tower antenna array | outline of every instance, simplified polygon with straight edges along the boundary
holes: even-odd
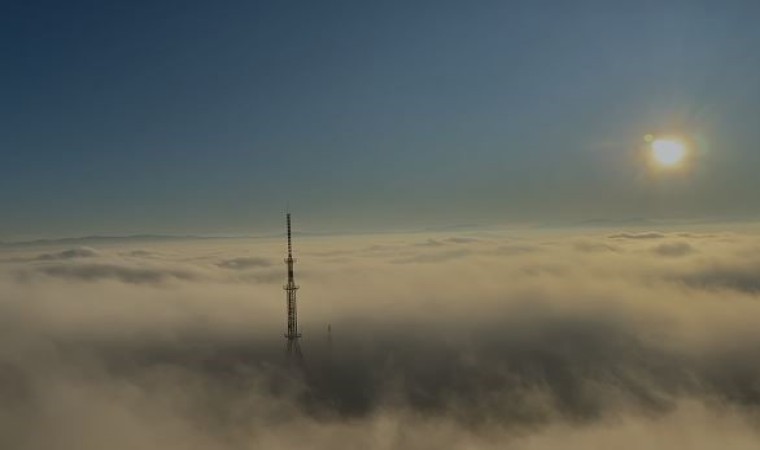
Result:
[[[286,213],[288,254],[285,260],[287,267],[287,283],[283,286],[286,293],[287,319],[287,332],[284,334],[287,341],[286,353],[289,360],[302,364],[303,358],[300,346],[300,340],[301,335],[298,330],[297,317],[297,304],[296,293],[299,287],[295,284],[294,277],[294,261],[292,250],[291,215]]]

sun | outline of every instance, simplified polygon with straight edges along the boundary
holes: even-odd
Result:
[[[650,145],[652,158],[659,166],[666,168],[672,168],[680,166],[685,160],[688,154],[688,148],[683,140],[675,138],[658,138],[652,140]]]

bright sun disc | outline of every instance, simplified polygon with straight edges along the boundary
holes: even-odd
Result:
[[[685,159],[687,152],[686,145],[682,141],[675,139],[656,139],[651,143],[652,154],[656,162],[660,165],[666,167],[673,167],[678,165]]]

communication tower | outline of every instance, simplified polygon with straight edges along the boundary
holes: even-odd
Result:
[[[289,361],[302,365],[303,363],[303,358],[300,346],[301,333],[299,333],[297,321],[297,304],[296,293],[299,287],[295,284],[294,277],[294,261],[292,249],[291,216],[289,212],[286,214],[287,230],[287,237],[288,253],[285,262],[287,266],[287,283],[283,286],[286,293],[287,321],[287,332],[284,334],[287,341],[286,353]]]

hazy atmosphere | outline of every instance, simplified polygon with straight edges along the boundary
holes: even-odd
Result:
[[[0,158],[0,448],[12,450],[485,449],[543,450],[639,449],[754,450],[760,445],[760,176],[760,83],[760,3],[753,1],[325,1],[319,2],[75,1],[10,1],[0,4]]]
[[[214,240],[173,242],[102,243],[97,247],[6,248],[2,263],[1,446],[14,449],[249,448],[606,448],[757,448],[760,395],[758,380],[760,235],[714,231],[706,232],[480,233],[389,235],[336,238],[302,238],[298,243],[301,325],[307,374],[302,380],[283,370],[281,240]]]

